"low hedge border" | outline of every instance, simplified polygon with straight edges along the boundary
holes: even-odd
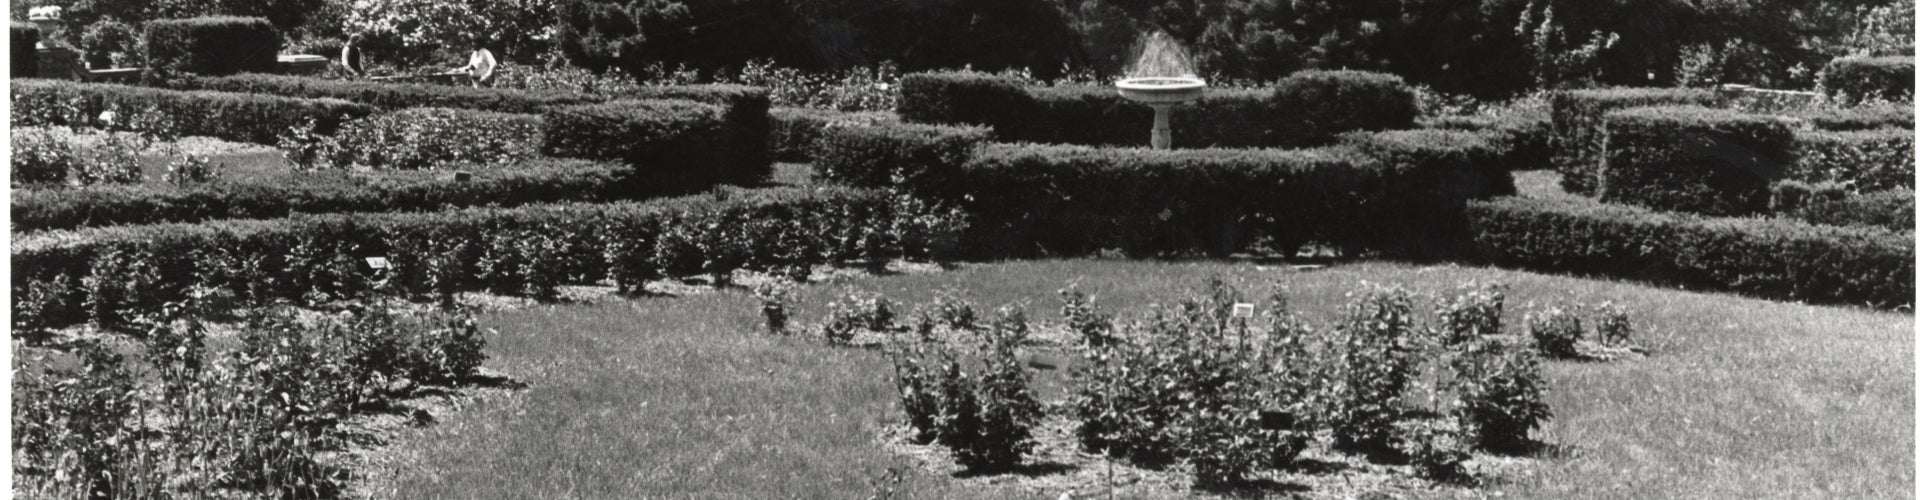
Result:
[[[817,143],[825,129],[836,124],[855,125],[872,125],[899,121],[896,115],[883,112],[851,112],[805,108],[778,107],[770,109],[771,127],[769,151],[775,160],[786,162],[812,162],[817,154]]]
[[[1796,219],[1815,224],[1843,226],[1877,226],[1890,229],[1912,231],[1915,227],[1915,213],[1914,190],[1910,188],[1898,188],[1861,194],[1850,191],[1846,186],[1830,183],[1811,184],[1789,180],[1773,185],[1769,211],[1772,216]]]
[[[738,185],[754,185],[765,181],[772,174],[771,141],[770,95],[764,88],[729,84],[703,84],[699,85],[660,86],[642,87],[621,96],[630,99],[668,100],[685,100],[715,105],[723,108],[729,136],[728,146],[716,153],[726,156],[717,163],[728,168],[719,174],[723,182]]]
[[[1913,130],[1901,128],[1883,128],[1872,130],[1838,131],[1796,130],[1791,153],[1792,159],[1786,178],[1811,183],[1831,182],[1844,184],[1852,191],[1863,192],[1893,189],[1910,189],[1914,186],[1915,164]]]
[[[1795,113],[1791,116],[1804,120],[1816,129],[1835,131],[1869,130],[1892,127],[1910,130],[1914,128],[1915,111],[1911,105],[1885,102],[1877,102],[1861,106],[1840,108],[1823,108]]]
[[[302,76],[251,73],[239,75],[183,78],[168,83],[177,89],[252,93],[305,98],[330,98],[357,102],[388,110],[422,107],[454,108],[513,113],[539,113],[550,107],[607,101],[603,96],[552,91],[536,92],[508,89],[476,88],[415,83],[378,82],[359,80],[335,80]]]
[[[1482,256],[1496,265],[1543,271],[1598,275],[1701,289],[1729,291],[1772,299],[1864,305],[1888,309],[1914,303],[1914,234],[1877,228],[1823,226],[1785,220],[1706,217],[1575,199],[1506,198],[1467,205],[1470,233]]]
[[[628,180],[629,167],[578,160],[537,159],[518,163],[509,168],[473,168],[471,181],[458,181],[448,172],[385,172],[363,176],[332,172],[245,181],[217,181],[181,187],[161,184],[13,190],[10,204],[14,231],[41,231],[96,226],[204,221],[214,219],[262,219],[286,217],[299,213],[428,211],[487,205],[510,206],[567,201],[607,201],[668,194],[639,191]]]
[[[975,148],[991,140],[993,135],[987,127],[929,125],[893,122],[866,124],[830,125],[821,132],[816,147],[814,166],[817,177],[828,182],[858,187],[885,187],[901,183],[918,185],[948,183],[967,160]]]
[[[614,280],[624,290],[636,290],[646,281],[744,269],[793,274],[819,263],[935,256],[951,245],[965,220],[951,214],[875,191],[768,189],[739,191],[637,203],[540,205],[516,208],[480,208],[428,213],[332,214],[284,219],[109,227],[41,233],[16,239],[12,248],[15,332],[87,322],[114,324],[185,297],[193,286],[232,300],[255,303],[289,300],[316,303],[380,294],[449,300],[453,292],[481,288],[504,293],[553,299],[560,284]],[[368,269],[364,258],[384,255],[392,265],[385,272]]]
[[[1900,56],[1856,57],[1835,59],[1823,68],[1819,75],[1819,87],[1828,95],[1842,102],[1853,102],[1880,99],[1911,103],[1914,90],[1914,58],[1910,55]]]
[[[105,111],[127,118],[139,110],[157,109],[172,122],[164,126],[181,135],[206,136],[239,142],[274,145],[287,130],[313,122],[318,133],[329,134],[346,121],[373,114],[378,110],[370,106],[336,99],[308,99],[244,93],[204,91],[180,91],[134,86],[37,79],[14,79],[12,83],[12,124],[29,126],[50,125],[94,127],[125,130],[125,122],[107,123],[101,117]]]
[[[1510,195],[1516,192],[1507,157],[1512,149],[1504,134],[1493,132],[1422,129],[1373,132],[1353,132],[1340,136],[1341,144],[1381,163],[1386,167],[1409,171],[1438,170],[1448,172],[1455,179],[1445,185],[1464,190],[1451,195],[1465,200]]]
[[[1709,105],[1720,99],[1712,91],[1700,89],[1644,88],[1609,88],[1554,92],[1550,98],[1552,127],[1551,140],[1554,167],[1562,174],[1562,186],[1570,193],[1592,195],[1596,193],[1596,179],[1604,154],[1604,117],[1607,112],[1618,109],[1647,106],[1688,104]]]
[[[1621,109],[1605,114],[1604,159],[1596,185],[1600,201],[1633,204],[1661,210],[1685,211],[1713,215],[1746,215],[1765,212],[1769,185],[1787,173],[1794,141],[1793,123],[1786,118],[1691,106],[1656,106]]]
[[[702,189],[731,180],[742,172],[758,170],[759,166],[745,164],[752,155],[739,154],[739,150],[755,146],[740,143],[741,138],[749,135],[727,120],[724,107],[684,100],[629,100],[555,108],[543,115],[548,127],[541,151],[548,156],[624,162],[635,169],[635,174],[644,184],[669,190]]]
[[[1504,152],[1499,160],[1509,171],[1549,169],[1553,168],[1552,130],[1550,118],[1543,116],[1514,115],[1488,116],[1484,115],[1436,117],[1423,119],[1420,124],[1422,128],[1471,131],[1496,134]]]
[[[939,199],[962,199],[978,220],[970,240],[977,254],[999,258],[1043,254],[1085,254],[1114,249],[1138,256],[1194,252],[1224,255],[1258,248],[1288,253],[1306,243],[1318,242],[1411,257],[1439,257],[1457,250],[1461,211],[1466,199],[1490,183],[1484,176],[1508,176],[1503,170],[1479,168],[1464,171],[1443,166],[1444,160],[1389,164],[1349,147],[1296,150],[1233,149],[1177,150],[1022,144],[989,144],[978,149],[951,183],[912,186],[916,191]]]

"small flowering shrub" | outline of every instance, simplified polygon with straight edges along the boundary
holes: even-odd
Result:
[[[1061,314],[1069,329],[1079,334],[1085,345],[1091,348],[1101,348],[1113,342],[1114,321],[1111,315],[1100,311],[1095,298],[1083,293],[1076,283],[1058,291],[1062,301]]]
[[[1030,378],[1016,350],[1030,332],[1025,312],[1017,307],[1002,307],[985,324],[976,344],[951,344],[927,334],[938,322],[939,306],[922,308],[917,321],[923,334],[919,338],[903,340],[890,349],[896,372],[895,380],[912,433],[912,441],[919,443],[937,442],[952,449],[958,463],[972,471],[1005,471],[1018,465],[1034,446],[1033,429],[1043,414],[1042,406],[1030,387]]]
[[[538,156],[545,127],[540,116],[442,108],[409,108],[391,113],[377,115],[346,123],[320,148],[324,161],[336,168],[359,167],[378,169],[429,170],[450,164],[496,166],[523,161]]]
[[[1619,306],[1611,301],[1604,301],[1596,309],[1599,316],[1595,330],[1596,335],[1601,343],[1608,346],[1622,346],[1629,343],[1633,334],[1633,324],[1625,308]]]
[[[1477,447],[1492,450],[1522,450],[1529,443],[1528,433],[1553,416],[1545,400],[1547,382],[1540,370],[1538,357],[1533,350],[1518,344],[1494,341],[1477,341],[1468,344],[1453,358],[1452,366],[1455,376],[1451,387],[1458,397],[1452,412],[1465,427],[1470,439]]]
[[[188,154],[183,154],[176,159],[168,163],[162,180],[168,183],[181,186],[205,183],[214,179],[218,174],[218,166],[207,156]]]
[[[899,306],[895,302],[877,294],[865,294],[855,290],[828,304],[828,315],[821,327],[823,335],[830,343],[843,344],[850,342],[858,330],[865,330],[875,332],[890,332],[896,329],[895,321]]]
[[[1500,333],[1506,286],[1497,283],[1485,284],[1470,282],[1456,289],[1453,295],[1438,299],[1435,308],[1442,341],[1450,346],[1488,335],[1495,335]]]
[[[14,129],[11,138],[11,171],[12,187],[61,184],[66,182],[69,172],[77,170],[81,161],[67,140],[47,130],[25,129]]]
[[[1542,353],[1550,357],[1561,358],[1573,358],[1579,355],[1576,346],[1584,334],[1583,325],[1578,315],[1568,307],[1554,303],[1542,310],[1532,311],[1527,314],[1525,320],[1528,333]]]
[[[1332,413],[1329,417],[1337,447],[1371,452],[1388,450],[1395,420],[1400,414],[1397,402],[1413,381],[1419,352],[1419,330],[1415,327],[1410,293],[1403,288],[1370,284],[1366,290],[1348,294],[1349,302],[1344,306],[1339,327],[1341,372],[1333,388]]]
[[[755,286],[752,291],[761,304],[760,308],[768,334],[784,335],[788,333],[788,325],[793,306],[794,286],[792,282],[781,280],[766,280]]]
[[[1468,476],[1464,463],[1470,456],[1464,437],[1453,421],[1442,419],[1421,419],[1394,423],[1393,445],[1396,450],[1407,456],[1419,476],[1442,482],[1453,482],[1465,480]]]

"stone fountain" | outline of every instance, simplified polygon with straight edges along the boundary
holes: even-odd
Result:
[[[1205,81],[1195,76],[1191,62],[1175,42],[1163,32],[1156,32],[1146,40],[1135,63],[1128,71],[1128,76],[1115,83],[1121,96],[1154,108],[1154,120],[1151,132],[1151,144],[1154,149],[1167,149],[1171,147],[1170,113],[1175,105],[1198,98],[1206,87]]]

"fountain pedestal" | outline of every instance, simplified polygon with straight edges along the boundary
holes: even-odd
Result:
[[[1156,149],[1169,149],[1171,145],[1170,115],[1174,106],[1199,97],[1205,86],[1204,80],[1190,77],[1178,77],[1164,78],[1133,78],[1121,80],[1117,85],[1121,96],[1148,105],[1154,109],[1154,120],[1151,135],[1151,146]]]

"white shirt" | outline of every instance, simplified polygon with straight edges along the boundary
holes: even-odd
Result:
[[[489,78],[497,66],[497,63],[493,55],[486,49],[482,48],[476,50],[471,54],[469,62],[466,69],[470,70],[471,74],[475,80],[485,80]]]

